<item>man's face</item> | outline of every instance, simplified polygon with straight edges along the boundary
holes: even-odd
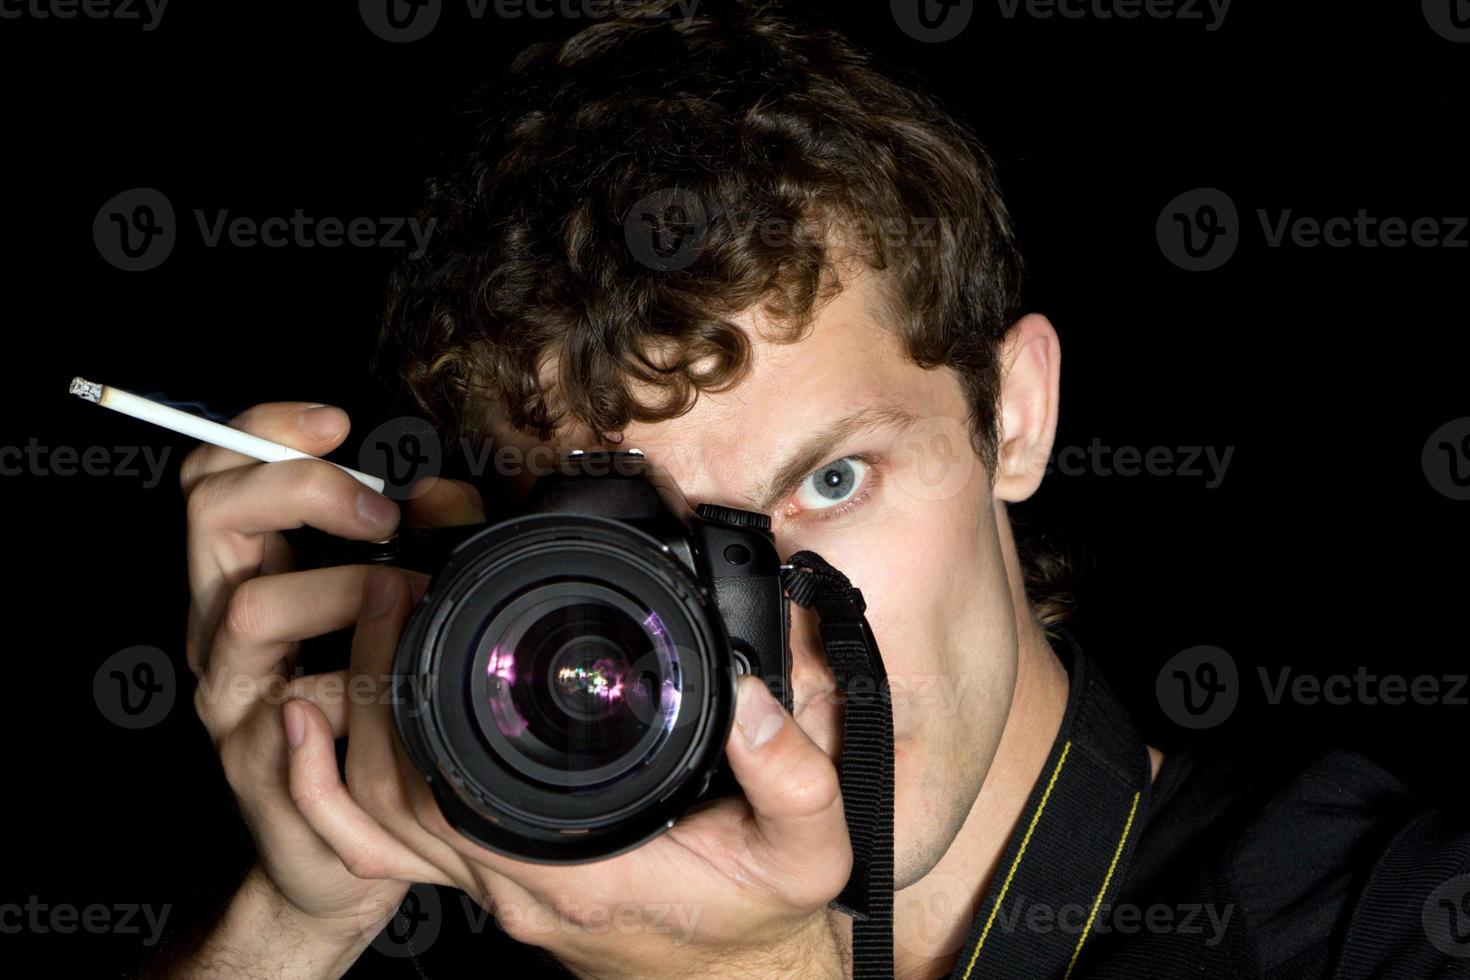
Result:
[[[923,370],[908,359],[884,321],[877,277],[861,273],[820,310],[807,337],[786,346],[761,339],[774,328],[754,311],[734,319],[750,339],[754,361],[747,379],[722,394],[701,393],[692,410],[677,419],[623,429],[621,448],[640,448],[652,463],[670,472],[692,504],[705,502],[768,513],[780,555],[811,549],[845,573],[862,590],[894,693],[895,763],[895,882],[901,889],[926,874],[942,856],[963,823],[990,766],[1009,710],[1016,673],[1016,625],[998,527],[1004,509],[993,501],[987,472],[968,439],[968,405],[951,369]],[[827,697],[835,683],[822,652],[815,613],[792,605],[793,709],[798,724],[835,759],[841,746],[841,707]],[[556,452],[611,446],[586,432],[563,435],[554,442]],[[497,432],[497,439],[526,450],[538,444],[532,436]],[[776,478],[782,471],[795,478],[794,486]],[[832,430],[856,415],[858,424]]]

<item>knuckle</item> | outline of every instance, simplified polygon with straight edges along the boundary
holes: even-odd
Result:
[[[364,844],[355,846],[342,855],[343,864],[351,874],[360,879],[383,879],[392,875],[382,854],[375,848]]]
[[[334,467],[320,465],[314,460],[297,460],[292,463],[296,470],[293,479],[301,503],[315,510],[324,510],[351,500],[351,491],[340,477],[346,476]]]
[[[204,455],[209,447],[200,445],[189,452],[181,462],[179,472],[179,482],[181,490],[187,493],[191,487],[197,480],[204,463]]]
[[[536,926],[531,915],[527,914],[525,908],[519,904],[506,900],[492,892],[491,904],[498,926],[515,942],[527,945],[544,945],[547,939]]]
[[[217,473],[204,476],[195,482],[187,494],[185,504],[187,522],[191,526],[207,526],[218,511],[222,495],[222,481]]]
[[[806,754],[789,768],[781,785],[787,810],[797,816],[810,816],[815,815],[830,807],[840,799],[840,784],[837,772],[827,757],[818,753]]]
[[[388,774],[381,772],[360,775],[356,783],[349,782],[363,809],[370,814],[376,816],[383,816],[402,810],[403,799],[395,780]]]
[[[218,754],[221,750],[223,742],[221,736],[216,730],[214,711],[214,705],[204,684],[202,682],[195,690],[193,701],[195,713],[214,743]]]
[[[241,583],[232,593],[227,602],[221,622],[221,629],[233,637],[244,638],[256,636],[264,631],[270,619],[270,605],[268,593],[262,579],[254,578]]]

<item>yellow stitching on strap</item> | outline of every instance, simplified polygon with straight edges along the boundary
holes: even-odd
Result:
[[[1069,739],[1065,744],[1035,813],[1032,818],[1016,855],[1008,872],[964,973],[962,980],[969,980],[970,974],[987,937],[997,913],[1039,820],[1068,755],[1072,743]]]
[[[1063,978],[1070,977],[1083,945],[1093,923],[1130,831],[1140,797],[1140,792],[1135,792],[1128,817],[1103,883],[1093,904],[1088,918]]]

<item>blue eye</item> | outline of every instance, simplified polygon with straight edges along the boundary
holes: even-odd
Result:
[[[866,476],[869,468],[867,463],[851,457],[847,457],[828,464],[815,471],[802,483],[797,492],[797,501],[804,510],[824,510],[852,499]]]

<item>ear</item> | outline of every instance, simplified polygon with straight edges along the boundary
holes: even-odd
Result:
[[[1060,361],[1060,344],[1056,331],[1048,319],[1038,314],[1029,314],[1016,322],[1008,332],[1002,349],[1001,416],[1001,431],[996,465],[995,498],[1013,504],[1027,499],[1040,487],[1053,444],[1058,416]]]

